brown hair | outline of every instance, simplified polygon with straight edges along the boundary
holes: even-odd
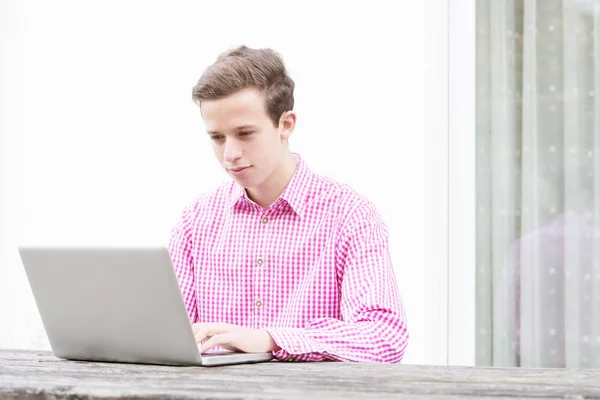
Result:
[[[294,102],[293,92],[295,83],[288,75],[282,57],[272,49],[252,49],[245,46],[239,46],[219,55],[215,63],[207,68],[192,91],[192,98],[199,106],[203,100],[214,100],[228,96],[247,88],[254,88],[264,93],[266,98],[266,110],[274,125],[278,126],[280,117],[284,112],[293,110]]]

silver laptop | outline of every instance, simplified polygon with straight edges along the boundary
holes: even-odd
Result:
[[[185,307],[167,247],[59,247],[19,246],[19,252],[45,329],[53,352],[59,358],[77,360],[189,366],[210,366],[268,361],[273,358],[272,353],[249,353],[223,352],[212,354],[200,354]]]

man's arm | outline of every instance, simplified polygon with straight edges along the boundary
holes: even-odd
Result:
[[[342,237],[338,243],[336,268],[341,279],[341,308],[342,320],[330,318],[319,318],[307,321],[305,328],[267,328],[266,330],[281,349],[275,353],[275,357],[283,360],[310,361],[334,360],[396,363],[402,360],[408,341],[406,318],[389,253],[388,242],[388,232],[374,206],[366,201],[357,206],[345,225]]]
[[[178,223],[172,230],[168,247],[185,305],[191,324],[198,321],[195,275],[195,262],[192,256],[191,247],[191,236],[189,219],[192,207],[188,207],[184,212]]]

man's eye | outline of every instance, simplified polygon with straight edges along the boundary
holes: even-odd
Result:
[[[212,134],[211,139],[217,141],[215,140],[219,140],[223,139],[223,136],[219,135],[213,135]]]
[[[243,136],[247,136],[252,134],[252,132],[240,132],[240,134],[238,135]]]

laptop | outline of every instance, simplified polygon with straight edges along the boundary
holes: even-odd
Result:
[[[200,355],[167,247],[61,247],[19,246],[19,253],[53,353],[60,358],[72,360],[189,366],[212,366],[270,361],[273,357],[272,353],[243,353],[224,351]]]

